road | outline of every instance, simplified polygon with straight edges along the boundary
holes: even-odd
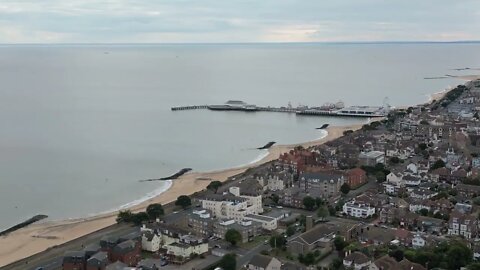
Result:
[[[0,270],[33,270],[39,267],[44,267],[45,270],[55,270],[62,269],[62,263],[64,252],[71,251],[82,250],[84,246],[94,243],[98,243],[102,237],[107,235],[115,237],[119,237],[124,236],[139,230],[139,227],[135,227],[125,224],[116,224],[100,230],[58,246],[53,247],[47,250],[0,268]]]
[[[269,250],[271,249],[270,245],[269,245],[262,243],[257,246],[251,249],[246,253],[242,256],[237,257],[237,269],[239,269],[250,261],[254,255],[258,254],[263,251],[265,250]]]

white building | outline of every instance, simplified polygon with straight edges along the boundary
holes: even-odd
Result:
[[[160,237],[156,234],[150,231],[145,231],[142,235],[142,250],[148,251],[151,252],[157,252],[160,248]]]
[[[368,268],[371,264],[371,260],[364,254],[360,252],[356,251],[354,252],[346,255],[343,261],[343,266],[344,264],[345,269],[350,269],[359,270]]]
[[[375,214],[375,208],[371,206],[368,204],[362,203],[358,203],[354,200],[344,204],[343,209],[343,213],[349,216],[355,217],[358,218],[367,218]]]
[[[249,220],[256,221],[262,224],[262,228],[271,231],[277,229],[277,219],[276,219],[272,217],[261,215],[246,215],[245,218],[245,220]]]
[[[233,219],[236,221],[243,221],[246,215],[254,214],[258,214],[263,212],[261,196],[257,197],[240,197],[232,194],[222,195],[217,194],[213,194],[208,196],[205,198],[200,200],[202,208],[206,209],[212,212],[212,215],[217,218],[226,219]],[[237,190],[233,189],[234,193],[238,194]]]
[[[385,153],[380,151],[370,151],[368,152],[361,152],[359,155],[359,161],[361,165],[370,166],[374,166],[379,163],[385,164]]]

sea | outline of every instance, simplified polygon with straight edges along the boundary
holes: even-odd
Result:
[[[325,131],[315,129],[325,124],[346,125],[365,122],[365,119],[300,116],[283,113],[251,112],[224,112],[203,110],[171,111],[172,106],[222,104],[228,100],[240,100],[261,106],[319,106],[328,102],[343,101],[346,105],[403,106],[427,102],[431,94],[462,84],[462,80],[443,76],[478,74],[480,65],[480,43],[308,43],[304,44],[188,44],[30,45],[0,45],[0,231],[38,214],[47,214],[51,220],[85,217],[130,206],[167,191],[172,181],[139,182],[138,180],[168,176],[185,167],[201,172],[241,166],[262,158],[268,152],[254,149],[272,141],[282,144],[293,144],[325,137]]]

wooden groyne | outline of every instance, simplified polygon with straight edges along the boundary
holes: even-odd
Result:
[[[172,107],[171,109],[172,111],[187,110],[205,109],[209,108],[208,107],[208,105],[194,105],[192,106],[186,106]]]
[[[178,172],[170,176],[161,178],[151,179],[147,179],[139,180],[139,182],[144,182],[159,181],[172,180],[176,179],[186,173],[192,170],[192,168],[183,168]]]
[[[13,232],[17,230],[25,227],[31,224],[46,218],[49,217],[46,215],[37,215],[27,220],[9,228],[5,230],[0,232],[0,236],[2,236],[6,235],[11,232]]]

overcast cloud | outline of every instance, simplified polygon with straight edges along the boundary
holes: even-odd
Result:
[[[107,0],[0,0],[0,43],[172,43],[233,42],[332,42],[355,41],[441,41],[480,40],[480,0],[295,0]]]

